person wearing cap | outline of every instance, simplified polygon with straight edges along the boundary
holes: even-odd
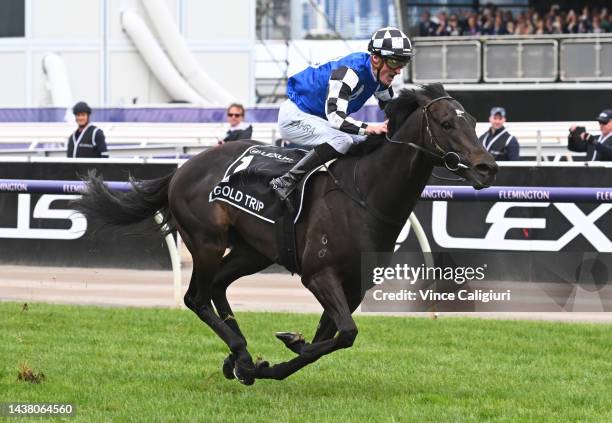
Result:
[[[108,152],[103,131],[90,123],[90,116],[92,112],[91,108],[84,102],[77,102],[73,108],[73,113],[78,126],[75,132],[68,137],[67,157],[72,158],[108,158]]]
[[[573,125],[570,128],[570,133],[568,137],[568,149],[577,152],[587,152],[586,161],[612,161],[612,109],[605,109],[596,117],[600,127],[601,134],[597,137],[586,132],[586,128]]]
[[[494,157],[496,161],[516,161],[520,160],[519,155],[520,149],[519,144],[515,136],[511,135],[504,126],[506,122],[506,110],[502,107],[493,107],[490,112],[489,121],[492,127],[479,137],[479,140],[490,154]]]
[[[360,109],[372,95],[377,99],[381,108],[393,97],[392,81],[409,62],[413,54],[411,42],[403,32],[396,28],[384,27],[375,32],[368,43],[368,52],[359,52],[318,65],[310,66],[289,78],[287,84],[287,100],[280,106],[278,119],[279,133],[284,140],[294,144],[313,147],[294,167],[285,174],[270,181],[270,185],[281,199],[286,199],[291,193],[305,174],[330,160],[345,154],[353,143],[364,141],[367,135],[387,133],[387,122],[379,123],[369,123],[361,122],[349,116]]]

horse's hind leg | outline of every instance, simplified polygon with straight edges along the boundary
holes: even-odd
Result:
[[[254,365],[251,357],[246,348],[246,342],[243,337],[234,332],[215,312],[211,302],[213,281],[221,263],[226,244],[225,235],[221,231],[213,235],[208,227],[203,230],[197,240],[182,231],[181,234],[193,258],[193,272],[189,287],[185,297],[185,304],[225,342],[242,368],[254,371]],[[247,384],[251,384],[255,381],[252,376],[242,377],[238,376],[241,382]],[[201,236],[202,232],[208,232],[206,236]]]
[[[247,346],[247,342],[240,329],[226,296],[226,292],[229,285],[242,276],[250,275],[266,268],[273,262],[240,239],[233,246],[230,253],[223,258],[221,266],[214,279],[212,289],[212,300],[219,316],[233,331],[243,339]],[[234,378],[233,372],[235,364],[235,357],[232,352],[223,362],[223,373],[226,378],[230,379]]]

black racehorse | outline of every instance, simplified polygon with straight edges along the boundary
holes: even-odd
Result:
[[[385,108],[389,122],[387,135],[371,136],[352,153],[338,160],[332,168],[336,180],[322,172],[311,178],[305,194],[305,208],[296,228],[296,241],[303,285],[312,292],[324,309],[314,337],[309,344],[297,332],[276,334],[297,356],[286,362],[271,366],[266,362],[254,363],[226,296],[226,288],[238,278],[260,271],[279,259],[273,226],[223,202],[209,202],[209,193],[220,182],[228,165],[253,144],[248,142],[235,142],[202,152],[167,177],[135,183],[133,192],[110,192],[99,177],[88,177],[88,189],[74,207],[90,217],[112,225],[127,225],[149,218],[161,210],[167,223],[179,232],[193,258],[193,271],[189,287],[184,298],[185,304],[226,343],[230,351],[222,366],[226,378],[237,377],[243,384],[252,384],[257,379],[283,379],[325,355],[339,349],[351,347],[358,333],[352,314],[365,294],[360,275],[361,252],[392,252],[397,237],[432,173],[434,166],[443,166],[469,181],[477,189],[490,186],[498,169],[494,159],[479,143],[475,131],[475,119],[437,83],[414,90],[405,90]]]

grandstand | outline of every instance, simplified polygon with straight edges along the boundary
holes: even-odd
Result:
[[[582,122],[594,132],[593,119],[612,95],[612,34],[608,34],[610,18],[602,2],[591,2],[591,9],[585,10],[575,2],[559,2],[560,8],[529,0],[504,3],[446,1],[433,3],[392,0],[365,3],[356,9],[346,1],[311,2],[270,0],[242,3],[231,12],[231,20],[240,31],[220,28],[217,22],[230,19],[227,6],[204,12],[199,4],[186,0],[175,0],[167,11],[177,25],[159,20],[160,9],[152,6],[161,2],[129,2],[129,6],[99,1],[86,18],[82,20],[73,0],[61,0],[69,15],[61,16],[46,4],[13,2],[7,12],[24,14],[0,31],[0,66],[8,72],[0,82],[0,155],[33,155],[60,156],[73,125],[60,123],[73,117],[63,111],[78,99],[86,100],[96,109],[125,108],[153,108],[163,117],[150,121],[126,112],[94,114],[94,119],[107,134],[113,156],[188,156],[214,144],[223,131],[223,95],[206,100],[205,90],[197,89],[195,107],[215,107],[217,114],[204,120],[191,119],[189,124],[178,123],[178,113],[166,113],[184,101],[179,88],[194,82],[181,77],[187,62],[250,109],[270,104],[272,111],[284,97],[286,78],[309,64],[365,48],[365,39],[375,25],[398,24],[412,35],[417,55],[395,88],[434,81],[440,82],[479,120],[478,133],[482,132],[491,105],[503,105],[508,111],[511,128],[521,143],[524,158],[535,158],[538,141],[542,149],[542,160],[571,159],[572,155],[564,149],[566,130],[570,123]],[[589,18],[584,30],[563,28],[555,32],[509,35],[493,34],[486,25],[497,14],[507,21],[531,21],[571,15],[572,9],[581,21]],[[429,27],[442,25],[439,16],[459,15],[462,28],[468,16],[475,15],[483,28],[480,34],[468,36],[447,31],[423,37],[418,25],[425,10],[431,12]],[[254,122],[255,138],[269,143],[277,139],[273,118]],[[59,111],[46,125],[14,111],[54,106]],[[138,40],[146,33],[135,32],[125,17],[126,11],[139,16],[158,50]],[[193,62],[174,55],[173,49],[191,51]],[[61,19],[80,23],[78,27],[57,28]],[[169,56],[150,63],[152,53]],[[162,63],[169,63],[168,73],[158,73]],[[231,63],[230,70],[212,63]],[[79,40],[77,50],[66,39]],[[163,36],[164,32],[174,32],[173,40]],[[603,30],[596,32],[595,15]],[[82,79],[75,69],[88,76]]]

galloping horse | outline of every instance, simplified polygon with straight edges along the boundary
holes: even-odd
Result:
[[[171,174],[159,179],[133,183],[133,192],[110,192],[99,177],[91,175],[88,180],[88,190],[74,206],[90,218],[97,218],[110,225],[126,225],[150,218],[160,210],[165,216],[164,222],[179,232],[193,258],[193,273],[184,300],[186,305],[226,343],[230,351],[222,366],[224,375],[249,385],[259,378],[281,380],[325,355],[339,349],[351,347],[359,331],[351,315],[365,295],[360,276],[361,252],[393,252],[395,240],[414,207],[435,166],[445,166],[455,174],[466,179],[477,189],[490,186],[498,169],[493,158],[479,143],[475,131],[475,119],[454,99],[447,94],[441,84],[430,84],[415,90],[405,90],[384,109],[388,119],[388,134],[371,136],[352,153],[332,164],[334,178],[324,171],[313,175],[306,190],[302,215],[296,226],[297,253],[303,285],[312,292],[324,309],[314,337],[309,344],[297,333],[280,333],[276,336],[298,355],[289,361],[270,366],[267,362],[254,363],[247,349],[247,342],[240,329],[226,297],[226,289],[236,279],[262,270],[279,259],[279,248],[271,225],[223,202],[209,202],[209,193],[221,180],[228,165],[254,144],[247,142],[232,142],[197,155]],[[223,256],[228,246],[232,251]]]

